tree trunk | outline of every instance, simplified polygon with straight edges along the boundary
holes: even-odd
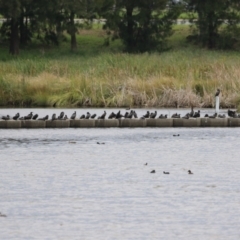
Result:
[[[74,20],[74,15],[75,15],[73,11],[71,11],[70,18],[70,27],[71,43],[71,51],[75,51],[77,48],[76,32],[76,30]]]
[[[16,18],[12,18],[11,21],[11,27],[10,40],[10,44],[9,53],[13,55],[18,55],[19,53],[19,35],[18,22]]]
[[[27,44],[28,39],[27,32],[27,18],[25,22],[24,21],[24,12],[22,11],[20,18],[19,26],[20,34],[20,44],[23,45]]]
[[[208,15],[208,41],[207,45],[208,43],[208,48],[211,49],[215,48],[216,44],[216,38],[217,32],[215,27],[215,23],[214,19],[215,19],[214,13],[212,10]]]
[[[134,36],[133,27],[133,8],[132,6],[128,6],[126,7],[127,13],[127,47],[128,51],[132,51],[134,47],[134,38],[133,34]]]

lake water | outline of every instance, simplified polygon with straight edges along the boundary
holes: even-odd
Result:
[[[101,240],[126,239],[240,239],[240,171],[239,150],[240,128],[172,128],[168,129],[150,128],[121,129],[117,128],[105,129],[4,129],[0,130],[0,212],[8,217],[0,217],[0,239],[96,239]],[[18,110],[1,109],[0,113],[12,113]],[[186,172],[190,169],[194,174],[190,175]],[[169,175],[163,174],[163,171],[169,171]],[[29,109],[19,111],[29,113]],[[154,169],[156,173],[149,173]],[[174,137],[175,133],[181,136]],[[44,110],[33,110],[40,112]]]

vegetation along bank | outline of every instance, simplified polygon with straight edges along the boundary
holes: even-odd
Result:
[[[0,106],[60,106],[139,107],[212,107],[214,103],[214,94],[217,88],[221,88],[221,107],[236,107],[240,106],[239,81],[240,77],[239,32],[239,4],[235,1],[184,1],[168,1],[164,0],[154,1],[137,1],[116,1],[116,6],[110,1],[93,1],[89,6],[87,0],[83,5],[79,5],[74,1],[58,1],[54,5],[49,2],[37,1],[27,1],[16,0],[17,4],[15,8],[11,7],[12,2],[0,1],[0,14],[6,19],[1,26],[0,47]],[[186,16],[192,24],[188,25],[175,25],[174,21],[181,16]],[[77,17],[85,20],[81,24],[73,20]],[[96,23],[97,18],[106,19],[105,23]]]

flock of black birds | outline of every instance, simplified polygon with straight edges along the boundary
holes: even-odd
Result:
[[[170,172],[163,171],[163,174],[170,174]],[[194,173],[190,170],[188,170],[188,174],[192,174]],[[156,173],[156,170],[153,170],[149,173]],[[148,165],[148,163],[143,164],[146,165]]]
[[[34,114],[31,111],[28,115],[20,117],[20,115],[18,112],[15,116],[11,117],[9,115],[3,116],[0,118],[3,120],[40,120],[44,121],[49,120],[55,121],[56,120],[64,120],[71,119],[69,120],[82,119],[107,119],[107,114],[105,110],[101,116],[97,117],[96,113],[92,114],[91,115],[88,111],[86,114],[82,114],[78,119],[76,111],[74,111],[70,118],[63,112],[62,111],[58,117],[54,112],[50,120],[49,115],[44,116],[46,117],[38,118],[38,114]],[[125,114],[121,114],[121,113],[120,109],[117,113],[112,112],[108,117],[108,119],[131,119],[133,118],[138,119],[138,117],[137,113],[133,110],[125,112]],[[191,108],[191,111],[182,117],[181,118],[181,114],[175,113],[171,115],[171,118],[179,118],[186,119],[195,118],[199,118],[201,117],[200,110],[194,112],[193,108]],[[139,118],[142,119],[153,119],[157,118],[161,119],[167,119],[169,115],[165,114],[161,114],[157,117],[157,111],[152,112],[148,111],[144,115]],[[227,116],[224,114],[219,114],[215,113],[212,115],[205,114],[204,117],[207,118],[226,118]],[[239,114],[235,111],[228,109],[228,117],[237,118],[240,118],[240,114]]]

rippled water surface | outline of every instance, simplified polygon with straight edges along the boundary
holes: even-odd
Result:
[[[194,129],[178,128],[162,129],[158,128],[130,129],[72,129],[36,129],[0,130],[0,212],[8,217],[0,217],[0,239],[153,239],[240,239],[240,168],[239,151],[240,128],[200,128]],[[190,168],[194,174],[192,176],[187,173]],[[165,175],[162,171],[169,171],[170,175]],[[153,169],[157,170],[155,174],[149,173]],[[181,134],[174,138],[175,134]]]

